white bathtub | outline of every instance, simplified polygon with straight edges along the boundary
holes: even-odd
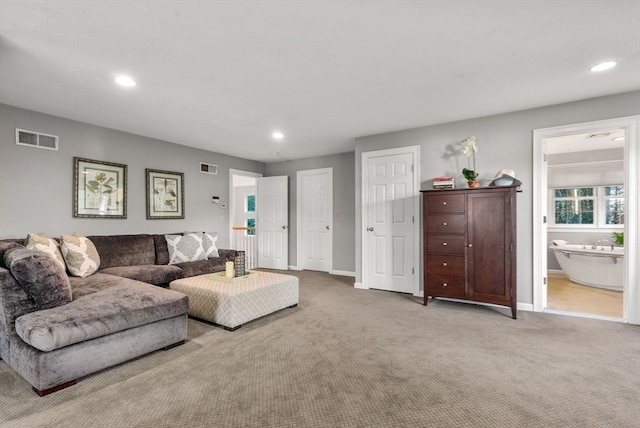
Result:
[[[585,245],[567,244],[562,241],[554,241],[549,248],[553,250],[560,266],[566,275],[574,282],[589,286],[618,291],[623,291],[624,265],[624,247],[614,247],[613,251],[610,246],[597,246],[594,250],[591,245]]]

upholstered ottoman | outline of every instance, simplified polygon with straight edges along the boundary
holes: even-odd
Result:
[[[298,278],[293,276],[259,271],[255,277],[239,280],[235,282],[227,282],[216,280],[217,274],[208,274],[175,280],[170,283],[170,288],[185,294],[189,296],[189,315],[221,325],[227,330],[233,331],[247,322],[288,307],[294,307],[298,304],[299,296],[299,287]]]

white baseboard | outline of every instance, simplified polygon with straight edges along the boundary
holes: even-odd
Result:
[[[300,269],[296,266],[291,266],[290,264],[289,269],[289,270],[300,271],[303,269]]]
[[[368,287],[362,284],[362,283],[357,282],[355,283],[354,284],[354,288],[361,289],[369,289]]]
[[[329,274],[342,276],[355,277],[355,272],[347,271],[335,270],[331,270],[329,273]]]
[[[528,303],[524,303],[518,302],[517,304],[517,308],[518,310],[527,311],[533,311],[533,304]]]

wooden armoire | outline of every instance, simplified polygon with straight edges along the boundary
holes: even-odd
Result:
[[[423,199],[424,285],[424,306],[430,296],[466,300],[507,306],[511,308],[512,318],[516,318],[517,301],[516,296],[516,186],[441,190],[423,190]]]

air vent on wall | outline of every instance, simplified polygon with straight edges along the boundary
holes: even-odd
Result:
[[[204,163],[200,162],[200,172],[208,174],[217,175],[218,173],[218,166],[216,165]]]
[[[58,150],[58,136],[30,131],[16,128],[16,144],[26,146],[41,148],[52,150]]]

